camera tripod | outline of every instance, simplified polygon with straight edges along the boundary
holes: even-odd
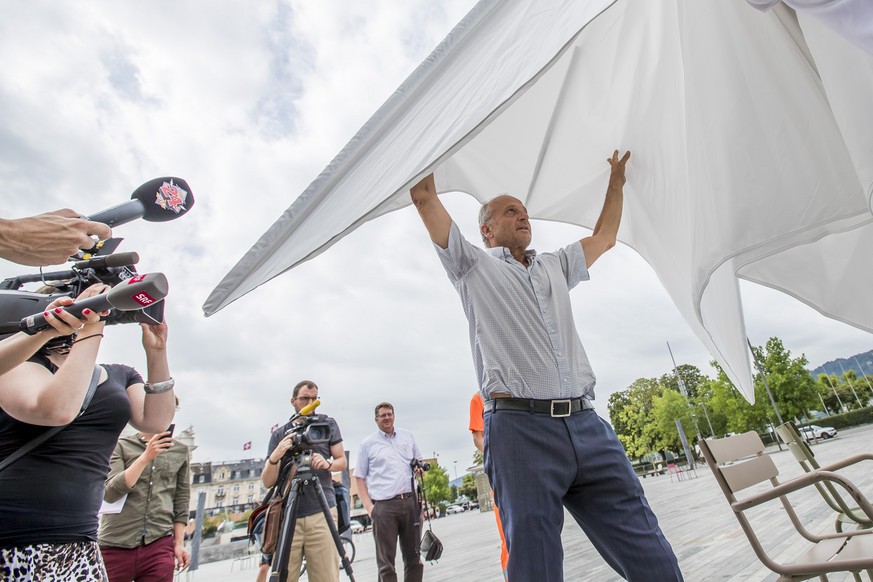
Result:
[[[296,526],[299,498],[302,491],[307,491],[315,495],[318,500],[323,515],[327,523],[340,558],[342,567],[351,581],[355,581],[350,561],[346,554],[343,544],[336,525],[333,519],[320,482],[317,476],[311,469],[312,451],[306,450],[295,455],[295,462],[289,465],[289,469],[283,476],[283,484],[278,485],[280,491],[284,486],[284,482],[296,466],[296,471],[293,475],[289,492],[284,501],[282,524],[273,558],[270,575],[269,582],[286,582],[288,577],[288,569],[290,558],[290,551]]]

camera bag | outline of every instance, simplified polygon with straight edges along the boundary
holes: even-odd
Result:
[[[419,483],[418,490],[420,502],[420,513],[424,513],[428,522],[428,529],[425,531],[420,544],[420,552],[424,560],[430,562],[439,560],[443,552],[443,544],[432,531],[432,524],[430,516],[431,512],[429,509],[425,494],[423,483]]]
[[[260,552],[267,554],[273,553],[277,545],[284,513],[284,503],[292,482],[293,473],[296,473],[296,467],[291,465],[278,482],[270,491],[265,498],[264,503],[251,513],[248,523],[248,531],[251,542],[260,542]]]

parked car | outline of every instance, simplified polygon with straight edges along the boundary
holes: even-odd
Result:
[[[465,512],[465,508],[462,506],[456,505],[451,505],[446,508],[446,514],[449,515]]]
[[[358,520],[352,519],[350,522],[350,530],[354,533],[359,533],[365,531],[366,527]]]
[[[811,425],[800,428],[800,433],[808,443],[809,442],[815,439],[828,439],[836,436],[837,430],[832,427],[823,427],[816,425]]]

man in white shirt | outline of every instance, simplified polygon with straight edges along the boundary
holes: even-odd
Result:
[[[394,582],[398,580],[394,564],[398,537],[404,562],[404,581],[409,582],[420,582],[423,577],[423,567],[419,553],[421,534],[419,505],[414,492],[414,476],[412,463],[420,458],[420,453],[411,432],[394,426],[394,408],[390,403],[384,402],[375,407],[375,421],[379,429],[364,440],[361,444],[355,471],[358,495],[372,520],[380,582]]]

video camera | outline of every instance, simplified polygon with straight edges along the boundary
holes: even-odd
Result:
[[[285,436],[292,435],[292,446],[289,450],[292,454],[297,453],[310,448],[314,445],[318,444],[329,443],[331,429],[330,424],[323,420],[323,415],[309,415],[307,416],[301,416],[302,422],[295,424],[285,432]]]
[[[0,340],[25,328],[25,320],[29,317],[44,312],[48,304],[60,297],[66,296],[74,298],[91,285],[101,283],[114,288],[126,281],[133,283],[147,276],[138,274],[135,267],[139,260],[137,252],[125,252],[114,254],[123,238],[111,238],[97,243],[93,248],[70,257],[71,266],[68,270],[21,275],[5,279],[0,284]],[[174,219],[186,213],[193,206],[194,198],[187,183],[179,178],[163,177],[148,181],[135,190],[128,202],[92,215],[89,219],[114,226],[142,217],[145,221],[160,222]],[[112,307],[103,319],[107,324],[142,323],[156,324],[163,322],[164,302],[160,300],[122,308]],[[54,338],[44,346],[50,351],[70,346],[72,336]],[[23,290],[23,286],[35,283],[42,284],[38,290]]]

